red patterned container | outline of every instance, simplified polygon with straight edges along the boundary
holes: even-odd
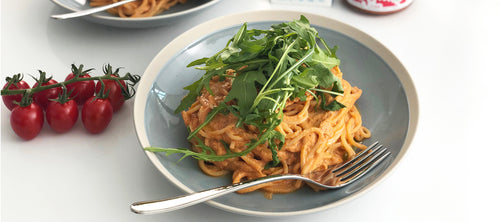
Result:
[[[346,0],[346,2],[350,4],[352,6],[365,12],[366,12],[374,14],[387,14],[397,12],[402,10],[408,7],[413,1],[414,0]]]

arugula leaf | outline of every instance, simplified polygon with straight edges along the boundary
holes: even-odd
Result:
[[[202,79],[199,79],[199,80],[190,85],[183,88],[183,89],[188,90],[189,90],[189,92],[182,100],[180,104],[176,109],[174,112],[175,114],[179,113],[184,110],[189,108],[196,100],[199,94],[200,89],[201,91],[201,86],[200,84]]]
[[[328,70],[330,70],[334,67],[340,64],[340,60],[334,56],[333,56],[326,51],[318,47],[315,48],[315,52],[312,56],[312,61],[316,64],[321,64],[325,66]]]
[[[184,154],[183,158],[190,156],[194,158],[210,161],[219,161],[234,157],[246,155],[253,149],[262,144],[266,144],[271,151],[273,160],[270,165],[276,166],[280,163],[277,154],[285,142],[285,136],[274,129],[282,122],[283,113],[287,100],[294,98],[305,99],[308,93],[321,100],[319,107],[325,110],[338,110],[345,106],[335,100],[327,105],[325,98],[326,94],[333,96],[342,95],[343,91],[340,79],[331,73],[331,69],[341,63],[336,55],[337,47],[330,48],[319,35],[317,30],[311,27],[306,17],[301,15],[300,19],[285,23],[273,24],[269,30],[247,29],[247,23],[243,24],[235,35],[229,40],[224,48],[210,57],[196,60],[190,63],[187,67],[193,67],[206,72],[199,80],[183,89],[190,90],[176,110],[177,113],[190,107],[204,87],[211,94],[210,83],[214,76],[222,78],[234,78],[231,89],[223,102],[209,113],[206,119],[199,127],[189,134],[188,139],[196,138],[198,146],[204,152],[198,153],[187,149],[163,148],[151,147],[145,149],[155,152],[164,152],[166,156],[176,153]],[[197,137],[197,133],[218,114],[225,114],[230,113],[239,118],[235,126],[240,127],[245,124],[257,127],[260,132],[257,139],[250,141],[243,152],[232,152],[227,146],[228,154],[218,156]],[[236,76],[229,76],[225,73],[227,69],[238,70]]]
[[[236,100],[240,109],[240,115],[245,116],[247,115],[258,93],[255,84],[255,82],[262,84],[266,83],[266,77],[262,72],[256,71],[251,71],[245,72],[238,74],[233,81],[231,89],[225,99],[225,102],[228,102],[232,100]]]
[[[326,68],[323,64],[319,63],[315,64],[314,64],[312,68],[314,71],[314,75],[318,78],[320,86],[326,88],[330,87],[337,82],[340,83],[340,79],[331,73],[330,69]]]
[[[205,58],[198,59],[194,61],[187,65],[187,67],[190,67],[200,65],[205,64],[208,59],[208,58],[205,57]]]
[[[305,16],[301,15],[300,19],[293,22],[288,23],[288,26],[295,32],[299,35],[299,37],[303,39],[309,43],[309,45],[314,45],[316,41],[316,38],[318,34],[316,30],[311,28],[309,22],[306,18]]]
[[[285,140],[285,135],[284,135],[277,131],[273,130],[271,130],[267,136],[266,139],[268,143],[268,145],[271,151],[273,159],[273,166],[274,166],[278,165],[280,161],[279,160],[277,157],[277,153],[281,148],[284,144]],[[276,143],[276,139],[278,143],[277,145]]]
[[[306,69],[308,70],[304,71],[305,75],[297,75],[292,77],[292,81],[296,83],[298,86],[309,89],[311,88],[315,88],[319,83],[316,77],[317,76],[311,75],[313,76],[309,75],[311,71],[310,69]]]
[[[233,42],[223,50],[221,52],[219,57],[222,62],[230,64],[250,60],[259,57],[261,53],[265,47],[267,43],[266,39],[260,39],[258,40],[254,38],[254,35],[260,35],[260,32],[247,32],[247,24],[245,23],[239,30],[237,34],[232,38]]]
[[[340,109],[345,107],[346,106],[336,100],[333,100],[331,103],[327,104],[326,105],[326,101],[325,94],[323,93],[319,95],[321,96],[321,98],[320,107],[325,110],[334,111],[336,111]]]
[[[227,159],[236,157],[243,156],[249,153],[252,150],[245,150],[241,152],[231,152],[224,155],[218,155],[214,153],[210,153],[202,152],[198,153],[186,148],[171,148],[151,147],[146,147],[145,150],[147,151],[164,153],[165,157],[174,154],[183,154],[179,161],[187,157],[192,157],[199,160],[212,161],[222,161]]]
[[[227,105],[225,103],[221,103],[221,104],[208,113],[205,120],[204,121],[200,126],[190,133],[187,138],[188,140],[195,136],[198,132],[212,120],[217,114],[222,112],[225,109],[227,109]]]

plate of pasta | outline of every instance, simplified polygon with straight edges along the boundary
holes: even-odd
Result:
[[[121,6],[91,15],[82,17],[84,19],[94,23],[117,27],[128,28],[147,28],[165,25],[172,19],[193,13],[211,6],[219,2],[221,0],[144,0],[127,3]],[[110,4],[119,0],[90,0],[86,1],[70,0],[52,0],[53,3],[71,11],[78,11]]]
[[[323,170],[346,161],[375,141],[379,141],[389,148],[392,155],[390,159],[355,183],[338,190],[326,191],[299,181],[278,181],[247,189],[208,201],[209,205],[225,210],[246,215],[271,216],[284,216],[310,213],[335,207],[365,193],[385,178],[400,161],[408,149],[415,133],[418,119],[418,103],[416,91],[410,76],[398,59],[378,41],[353,27],[327,17],[292,11],[269,10],[242,13],[221,17],[196,26],[175,39],[161,50],[147,68],[138,87],[134,107],[134,118],[137,135],[147,157],[166,178],[186,193],[190,193],[268,175],[293,173],[306,174]]]

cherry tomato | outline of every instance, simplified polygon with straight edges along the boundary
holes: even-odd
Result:
[[[82,121],[84,126],[88,132],[95,134],[99,133],[106,129],[112,119],[113,112],[113,108],[110,101],[108,99],[98,98],[94,96],[86,101],[83,106],[82,111]]]
[[[79,112],[77,103],[73,100],[69,100],[62,104],[56,101],[50,101],[46,109],[46,118],[49,125],[53,130],[59,133],[63,133],[69,131],[75,124],[78,118],[78,112]]]
[[[113,111],[115,112],[119,110],[123,105],[125,101],[125,97],[123,96],[120,84],[124,87],[126,87],[125,82],[121,79],[119,82],[112,80],[105,79],[101,81],[104,83],[104,94],[108,93],[108,98],[110,101],[113,107]],[[102,85],[100,81],[98,81],[96,85],[96,92],[100,92]],[[117,75],[111,74],[111,76],[118,77]]]
[[[41,91],[34,94],[33,93],[33,98],[34,102],[38,103],[42,108],[42,109],[46,109],[46,108],[49,103],[50,99],[56,99],[60,93],[62,88],[58,87],[54,87],[56,88],[52,88]],[[55,80],[51,79],[46,82],[41,84],[43,85],[41,86],[53,85],[59,83]],[[38,82],[33,85],[33,88],[37,87],[39,84]]]
[[[78,105],[82,105],[86,100],[94,95],[95,89],[95,83],[92,79],[88,81],[82,81],[76,82],[69,84],[66,86],[69,92],[70,90],[71,92],[70,97],[74,98]],[[75,78],[75,74],[74,73],[70,73],[65,79],[65,81]],[[84,74],[79,77],[83,78],[90,78],[90,74]]]
[[[42,128],[44,121],[43,110],[39,105],[35,103],[31,103],[30,105],[26,106],[19,106],[15,107],[12,111],[10,120],[11,126],[14,132],[20,137],[26,140],[30,140],[36,137],[40,132]]]
[[[13,110],[18,105],[14,103],[14,101],[19,102],[20,102],[23,96],[22,94],[18,94],[14,95],[8,95],[2,96],[3,101],[6,106],[9,110]],[[13,90],[18,89],[29,89],[30,87],[28,83],[23,80],[9,86],[9,89]],[[9,83],[6,83],[3,88],[5,90]]]

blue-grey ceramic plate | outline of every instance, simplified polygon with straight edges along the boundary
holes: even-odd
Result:
[[[92,15],[81,17],[84,19],[94,23],[117,27],[128,28],[148,28],[166,25],[173,18],[181,17],[206,8],[219,2],[220,0],[192,0],[182,4],[178,4],[156,16],[145,18],[122,18],[118,16],[111,15],[106,12],[100,12]],[[50,0],[54,3],[72,12],[91,8],[88,3],[91,0],[86,0],[87,4],[82,5],[76,0]]]
[[[415,133],[418,115],[418,105],[416,92],[411,79],[405,68],[391,52],[370,36],[352,27],[332,19],[310,14],[287,11],[258,11],[226,16],[210,21],[193,28],[175,39],[156,56],[145,72],[138,88],[134,105],[134,120],[138,137],[143,147],[155,146],[164,147],[190,147],[186,139],[187,131],[180,116],[172,113],[187,92],[181,88],[200,78],[203,72],[186,66],[192,61],[204,57],[209,57],[224,47],[229,38],[235,34],[242,23],[248,22],[248,28],[268,29],[272,24],[299,19],[301,14],[305,15],[330,46],[338,45],[337,55],[341,61],[341,69],[346,79],[364,91],[357,104],[362,114],[364,125],[372,131],[372,139],[368,139],[365,144],[377,139],[389,148],[393,154],[391,159],[376,171],[364,177],[356,183],[339,190],[315,192],[306,187],[296,192],[288,194],[275,194],[270,201],[258,192],[247,194],[230,194],[208,202],[208,204],[225,210],[248,215],[273,216],[294,215],[314,212],[337,206],[364,193],[372,188],[392,171],[406,152]],[[232,181],[229,176],[217,178],[204,175],[198,168],[194,160],[186,158],[177,164],[178,155],[166,157],[161,154],[146,152],[147,156],[169,181],[188,193],[228,184]]]

